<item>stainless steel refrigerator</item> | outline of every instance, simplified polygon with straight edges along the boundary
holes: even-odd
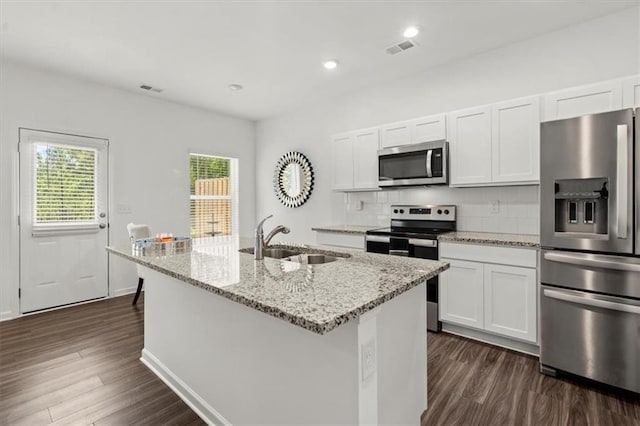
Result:
[[[540,311],[541,335],[540,356],[541,372],[553,375],[560,370],[640,393],[640,231],[639,226],[640,178],[639,110],[626,109],[617,111],[541,123],[541,183],[540,190],[541,246],[541,278]]]

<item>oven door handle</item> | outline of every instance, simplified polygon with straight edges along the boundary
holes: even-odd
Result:
[[[437,247],[437,240],[433,240],[415,239],[409,239],[408,244],[410,245],[422,247]]]
[[[390,241],[390,237],[380,236],[370,235],[366,235],[365,238],[366,242],[372,242],[389,243]]]
[[[402,256],[408,256],[409,253],[408,250],[389,250],[389,255]]]
[[[589,257],[583,257],[586,255],[580,255],[548,252],[543,255],[545,260],[561,263],[571,264],[581,266],[592,267],[630,272],[636,272],[640,273],[640,263],[631,263],[625,258],[602,255],[589,255]]]
[[[640,306],[626,304],[602,299],[595,296],[588,297],[558,290],[544,289],[543,294],[547,297],[555,299],[588,306],[612,310],[640,315]]]

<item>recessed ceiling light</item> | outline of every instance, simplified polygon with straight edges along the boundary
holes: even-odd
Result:
[[[411,27],[407,27],[403,33],[403,36],[406,38],[412,38],[418,35],[419,31],[419,28],[414,26],[409,26]]]
[[[328,60],[322,63],[325,69],[329,70],[333,70],[337,67],[338,63],[336,60]]]
[[[239,91],[243,90],[244,87],[242,85],[238,84],[229,84],[228,87],[231,91]]]

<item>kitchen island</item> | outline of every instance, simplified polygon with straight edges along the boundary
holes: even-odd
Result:
[[[207,422],[215,424],[417,424],[427,404],[426,380],[426,314],[425,281],[449,268],[445,262],[387,256],[342,249],[335,253],[316,247],[287,247],[303,254],[293,260],[305,261],[304,253],[321,253],[337,258],[329,263],[316,265],[271,258],[255,261],[253,255],[238,250],[251,245],[251,241],[230,237],[217,237],[206,242],[195,242],[192,252],[163,256],[146,256],[134,253],[131,248],[108,247],[109,252],[145,266],[145,340],[141,360],[164,381]]]

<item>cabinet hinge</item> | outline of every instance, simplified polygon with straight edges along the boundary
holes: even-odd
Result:
[[[19,288],[18,291],[18,297],[21,298],[21,288]]]
[[[17,218],[17,223],[19,227],[20,225],[20,215],[18,215]]]

